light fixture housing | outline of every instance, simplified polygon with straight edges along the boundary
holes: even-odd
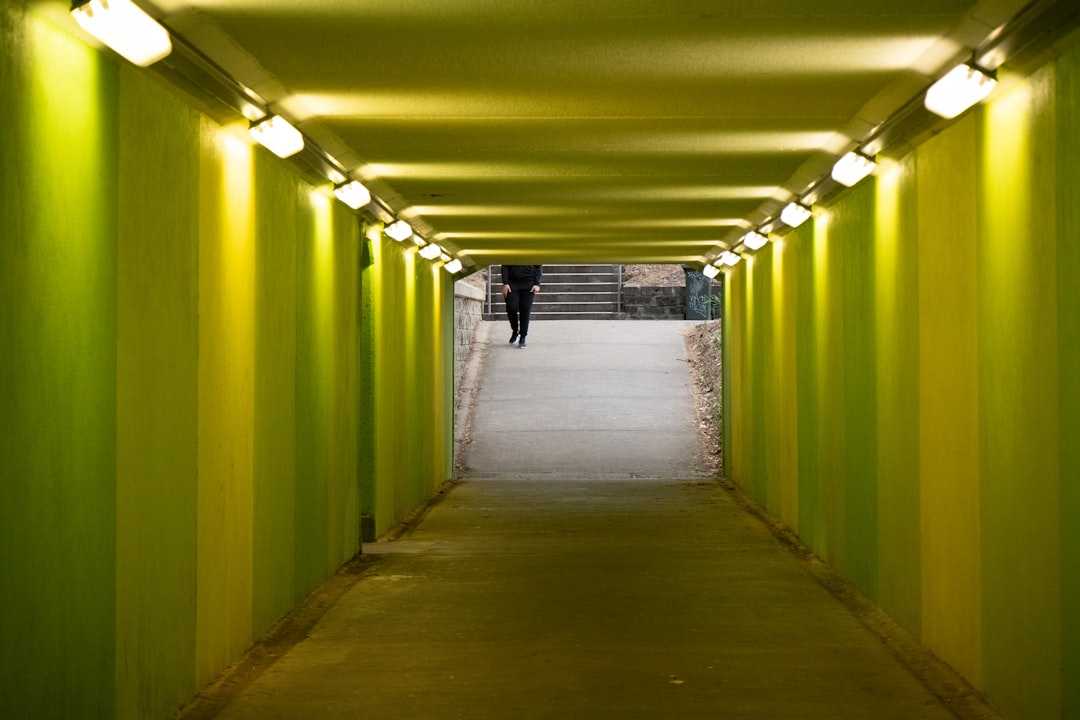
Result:
[[[997,82],[993,75],[970,64],[962,64],[957,66],[931,86],[926,93],[924,100],[925,107],[935,114],[948,119],[954,118],[984,99],[992,92]]]
[[[741,261],[741,256],[736,253],[729,251],[724,251],[719,258],[720,263],[728,267],[733,267]]]
[[[130,62],[141,67],[149,66],[170,54],[172,50],[171,37],[166,29],[130,0],[76,0],[71,9],[72,16],[83,29]]]
[[[444,269],[451,274],[455,274],[461,271],[463,266],[460,260],[455,258],[443,265],[443,269]]]
[[[742,243],[751,250],[757,250],[765,246],[768,242],[768,237],[756,231],[751,231],[742,237]]]
[[[717,277],[720,271],[715,265],[710,264],[703,267],[702,273],[707,277],[711,279]]]
[[[442,253],[442,248],[437,244],[431,243],[419,249],[418,253],[421,257],[427,260],[435,260],[439,258]]]
[[[385,234],[394,240],[400,242],[409,238],[413,235],[413,230],[410,224],[404,220],[398,220],[385,228]]]
[[[304,137],[293,125],[279,115],[273,115],[251,125],[249,131],[253,138],[262,145],[279,157],[287,158],[301,151],[305,145]]]
[[[839,159],[834,165],[831,172],[831,177],[837,182],[848,187],[852,187],[871,173],[876,166],[874,160],[856,151],[851,151]]]
[[[355,180],[353,180],[337,186],[334,191],[335,196],[345,204],[354,209],[358,209],[370,203],[371,199],[371,194],[362,184]]]
[[[805,206],[797,202],[790,202],[781,212],[780,220],[790,227],[796,228],[805,223],[805,221],[811,217],[811,210]]]

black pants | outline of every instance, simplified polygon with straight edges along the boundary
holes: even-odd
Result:
[[[519,290],[512,289],[505,297],[507,315],[512,331],[523,338],[528,334],[530,316],[535,296],[531,289]]]

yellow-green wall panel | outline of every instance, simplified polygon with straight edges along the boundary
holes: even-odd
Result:
[[[803,540],[988,695],[1009,717],[1074,717],[1080,712],[1080,522],[1080,444],[1066,441],[1080,433],[1080,321],[1078,178],[1080,174],[1080,49],[1073,49],[1029,79],[1012,78],[986,108],[978,108],[872,179],[815,211],[815,221],[786,235],[782,253],[758,252],[758,262],[771,257],[771,285],[743,265],[729,273],[725,314],[725,461],[736,481],[765,505],[774,489],[770,475],[783,455],[779,415],[796,415],[797,525]],[[760,373],[782,373],[789,360],[784,324],[788,294],[794,294],[794,413],[781,410],[789,394],[779,380],[774,391]],[[787,489],[781,480],[780,517],[787,511]],[[767,449],[755,462],[755,443],[764,437]]]
[[[421,305],[417,285],[417,248],[410,243],[401,243],[400,272],[401,292],[397,299],[398,315],[395,321],[400,330],[397,334],[397,346],[392,352],[397,356],[400,376],[397,388],[400,404],[395,417],[395,424],[398,429],[395,439],[399,452],[391,461],[399,478],[399,492],[395,492],[395,516],[400,519],[427,497],[422,488],[423,478],[422,472],[425,434],[423,427],[412,424],[410,420],[419,417],[423,403],[424,380],[419,373],[422,360],[418,356],[422,341],[418,337],[418,310]]]
[[[438,477],[442,480],[453,478],[455,471],[455,413],[457,392],[454,361],[456,328],[455,317],[455,281],[441,268],[434,271],[439,278],[438,293],[434,299],[434,304],[437,314],[441,343],[437,348],[434,356],[437,363],[441,362],[439,385],[442,394],[437,400],[441,405],[439,413],[442,418],[441,427],[436,430],[441,439],[437,461],[439,473]]]
[[[919,386],[918,277],[920,243],[917,229],[915,156],[911,155],[893,165],[876,178],[874,272],[877,444],[876,468],[878,534],[877,603],[910,632],[918,636],[921,624],[920,487],[916,470],[919,460],[919,394],[913,389]]]
[[[405,344],[402,325],[404,301],[404,273],[401,248],[383,235],[379,240],[379,251],[376,256],[378,277],[376,307],[375,349],[376,405],[375,431],[376,453],[375,473],[376,499],[376,532],[379,536],[390,529],[406,512],[409,479],[401,461],[409,452],[410,429],[401,422],[408,414]]]
[[[735,334],[732,330],[735,322],[735,315],[732,311],[734,300],[732,285],[733,274],[725,273],[722,277],[722,289],[723,299],[721,333],[721,348],[722,358],[721,376],[722,388],[721,401],[722,475],[729,480],[734,480],[734,467],[732,463],[733,427],[734,400],[737,396],[733,391],[732,367],[736,361],[732,348]]]
[[[297,432],[297,255],[299,183],[274,156],[259,151],[254,158],[256,184],[255,211],[255,337],[254,404],[255,438],[253,452],[253,572],[252,613],[253,631],[256,635],[267,630],[292,608],[298,595],[293,558],[296,529],[294,509],[297,472],[296,448]]]
[[[776,357],[773,343],[774,337],[769,325],[773,317],[773,291],[772,248],[771,244],[761,249],[752,257],[746,260],[751,285],[749,289],[752,306],[751,332],[753,352],[746,360],[751,371],[751,408],[747,415],[751,423],[750,459],[752,466],[750,471],[751,491],[761,505],[774,515],[779,514],[779,479],[774,466],[775,437],[770,431],[771,422],[776,416]]]
[[[728,316],[724,341],[725,351],[725,366],[729,368],[729,378],[727,384],[731,393],[729,406],[724,413],[725,423],[730,438],[725,449],[725,463],[729,469],[729,479],[746,490],[748,479],[748,459],[750,455],[748,444],[749,418],[746,414],[746,399],[749,395],[745,380],[748,376],[746,365],[748,354],[747,312],[750,304],[746,291],[746,263],[741,263],[728,273],[726,283],[728,298],[726,305]]]
[[[798,298],[796,305],[796,354],[798,426],[798,444],[797,448],[799,485],[798,496],[799,517],[798,524],[800,535],[806,543],[820,555],[824,555],[825,545],[821,485],[820,396],[820,341],[817,331],[820,314],[819,308],[818,269],[824,250],[824,228],[827,223],[827,214],[819,211],[814,219],[788,235],[785,241],[788,253],[794,265]]]
[[[427,429],[428,437],[424,473],[429,479],[429,493],[434,491],[440,477],[445,477],[442,460],[445,423],[444,413],[439,410],[446,404],[442,402],[445,379],[441,360],[444,356],[442,328],[443,316],[441,310],[420,313],[420,331],[429,346],[427,370],[424,376],[427,387],[426,401],[431,419]],[[447,274],[422,260],[419,264],[419,283],[424,289],[424,307],[440,308],[442,297],[439,274]]]
[[[775,360],[774,367],[776,394],[775,414],[769,431],[773,441],[769,453],[772,458],[780,495],[779,518],[797,532],[799,511],[798,443],[798,406],[796,336],[796,312],[797,303],[796,268],[789,243],[795,242],[794,236],[775,240],[772,249],[773,295],[773,313],[772,323]]]
[[[117,427],[116,716],[125,718],[168,717],[190,698],[195,682],[196,507],[198,420],[198,260],[199,116],[156,84],[148,83],[129,67],[121,67],[120,136],[125,139],[119,152],[120,200],[118,251]]]
[[[251,643],[254,428],[254,267],[252,147],[205,119],[202,126],[199,307],[199,383],[197,635],[196,678],[200,685],[207,682]]]
[[[359,221],[356,215],[341,203],[333,202],[331,224],[335,242],[334,264],[335,346],[334,357],[333,444],[331,470],[334,488],[330,498],[331,531],[328,544],[328,555],[331,573],[360,550],[359,498],[360,494],[359,454],[360,413],[358,404],[359,362],[358,334],[360,321],[360,262]]]
[[[434,312],[419,310],[432,306],[436,295],[435,278],[431,264],[426,262],[412,251],[413,257],[417,299],[414,333],[419,347],[426,348],[417,360],[415,371],[420,398],[416,413],[429,416],[429,421],[416,429],[420,446],[417,453],[420,464],[418,471],[421,480],[421,491],[425,498],[431,494],[438,477],[437,446],[440,438],[441,414],[436,412],[436,382],[440,367],[434,350],[439,346],[439,337],[436,331],[436,317]]]
[[[830,243],[834,252],[831,263],[837,272],[832,275],[833,311],[841,317],[834,347],[835,355],[827,376],[834,385],[842,388],[842,404],[838,405],[831,421],[838,423],[833,438],[840,470],[833,504],[843,505],[842,520],[839,508],[831,525],[838,531],[834,563],[866,594],[877,600],[878,549],[879,543],[877,455],[877,426],[878,422],[875,293],[875,264],[876,241],[874,233],[875,182],[867,182],[853,189],[841,204],[831,208]]]
[[[379,496],[384,529],[415,509],[452,470],[453,382],[453,293],[451,277],[390,243],[374,279],[383,284],[378,298],[360,291],[374,255],[361,255],[358,217],[235,130],[219,127],[155,79],[12,3],[0,7],[0,98],[13,111],[0,129],[0,237],[0,332],[7,343],[0,357],[0,447],[7,502],[0,506],[0,572],[14,589],[0,604],[2,696],[4,711],[18,717],[168,717],[358,549],[362,498]]]
[[[983,628],[983,675],[988,694],[1008,715],[1054,719],[1061,716],[1061,516],[1046,511],[1060,500],[1058,420],[1057,288],[1054,188],[1053,71],[1052,66],[986,107],[982,129],[978,260],[980,452]]]
[[[976,120],[972,114],[919,149],[917,159],[919,248],[919,446],[920,516],[923,620],[921,641],[976,683],[981,680],[981,596],[979,451],[977,253],[976,166]]]
[[[0,130],[0,328],[0,481],[5,497],[0,506],[0,573],[6,589],[0,595],[0,703],[4,716],[34,718],[108,718],[114,715],[116,516],[116,285],[118,84],[115,67],[85,45],[15,4],[0,4],[0,99],[6,111]]]
[[[366,223],[361,226],[360,269],[360,308],[361,318],[358,341],[359,355],[359,423],[360,435],[359,444],[360,512],[363,541],[374,540],[376,536],[377,470],[376,439],[377,425],[376,384],[377,346],[376,339],[377,311],[379,300],[378,289],[380,266],[376,261],[381,249],[381,223]]]
[[[1062,717],[1080,718],[1080,521],[1080,441],[1080,383],[1080,289],[1077,273],[1080,265],[1080,170],[1080,49],[1075,49],[1059,61],[1057,69],[1057,262],[1058,314],[1060,443],[1062,496],[1059,513],[1062,535],[1062,559],[1063,674],[1062,681],[1064,692]]]
[[[336,244],[332,232],[330,201],[324,196],[303,188],[297,197],[299,206],[297,317],[297,476],[294,500],[296,530],[294,555],[298,600],[332,571],[329,556],[332,433],[335,336],[335,323],[333,258]]]
[[[845,259],[840,235],[835,228],[835,207],[816,219],[815,238],[815,329],[819,339],[816,359],[818,398],[819,482],[822,543],[816,550],[828,561],[842,571],[848,570],[846,538],[845,453],[845,438],[844,325],[843,291]]]

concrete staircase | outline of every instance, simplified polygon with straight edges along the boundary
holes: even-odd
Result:
[[[621,265],[544,265],[542,292],[535,299],[531,320],[600,319],[618,319],[620,315],[620,305]],[[488,268],[488,296],[486,307],[485,319],[505,319],[505,309],[501,293],[501,266],[493,265]]]

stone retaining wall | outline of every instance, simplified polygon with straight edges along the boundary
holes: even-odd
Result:
[[[685,318],[686,288],[681,286],[650,286],[624,285],[622,289],[622,314],[627,319],[647,319],[680,320]]]
[[[455,346],[454,350],[455,374],[455,388],[462,388],[462,380],[477,327],[481,321],[483,312],[484,300],[484,293],[482,289],[460,281],[455,284]]]

